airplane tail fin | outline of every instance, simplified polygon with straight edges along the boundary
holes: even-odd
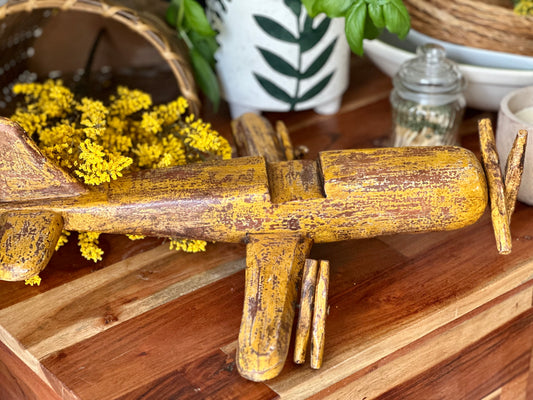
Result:
[[[42,199],[54,197],[67,197],[79,195],[86,192],[86,188],[78,181],[45,157],[20,125],[6,118],[0,117],[0,202],[20,201]]]

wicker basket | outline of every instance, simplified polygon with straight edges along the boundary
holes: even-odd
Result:
[[[76,90],[81,81],[85,82],[84,94],[104,99],[119,83],[151,93],[155,103],[169,100],[181,95],[188,99],[192,113],[199,113],[200,104],[189,62],[182,44],[160,18],[148,13],[127,8],[118,3],[96,0],[9,0],[0,10],[0,115],[8,115],[15,105],[10,93],[13,83],[60,77],[69,86]],[[84,73],[89,65],[90,74]]]
[[[422,33],[440,40],[467,46],[524,55],[533,56],[533,17],[520,16],[513,13],[511,0],[489,0],[485,1],[467,0],[403,0],[412,18],[412,27]]]

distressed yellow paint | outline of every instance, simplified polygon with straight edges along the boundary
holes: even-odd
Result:
[[[302,284],[300,300],[300,305],[297,326],[295,336],[294,363],[301,364],[305,362],[311,327],[316,284],[318,265],[318,260],[307,259],[305,265],[302,278]]]
[[[506,208],[509,220],[513,214],[522,177],[525,159],[525,152],[527,143],[528,133],[526,130],[519,130],[507,159],[505,171],[505,198]]]
[[[238,340],[237,365],[240,374],[246,378],[255,381],[264,381],[277,376],[283,367],[288,351],[297,295],[297,289],[305,259],[310,250],[311,240],[297,234],[281,235],[259,234],[248,237],[245,295],[243,314]]]
[[[322,366],[325,343],[325,323],[327,315],[327,309],[329,282],[329,261],[321,260],[319,265],[315,295],[311,341],[311,368],[318,369]]]
[[[509,217],[506,205],[505,187],[501,172],[499,159],[495,144],[494,136],[491,123],[489,119],[483,119],[478,122],[479,128],[480,142],[490,195],[491,215],[492,223],[498,250],[501,254],[507,254],[511,252],[512,246]]]
[[[62,230],[62,221],[60,215],[45,211],[21,211],[14,213],[5,213],[0,216],[0,250],[0,280],[15,281],[30,279],[39,273],[47,264],[52,255]]]
[[[85,195],[70,198],[29,201],[16,203],[3,203],[0,207],[6,210],[48,210],[62,215],[67,230],[180,237],[228,242],[242,242],[247,234],[271,233],[275,234],[296,233],[312,237],[316,243],[369,237],[400,232],[436,231],[455,229],[472,224],[482,215],[487,203],[487,191],[483,170],[471,152],[458,148],[428,148],[418,150],[416,159],[409,148],[353,150],[320,153],[320,166],[311,178],[296,177],[291,180],[293,186],[308,184],[314,188],[311,197],[307,188],[298,190],[309,198],[272,202],[266,163],[262,157],[246,157],[214,163],[202,163],[167,169],[140,172],[96,189]],[[320,191],[326,195],[320,195],[315,183],[309,183],[309,179],[324,183]],[[286,163],[282,163],[275,167],[280,175]],[[306,170],[302,167],[291,167],[291,171]],[[453,156],[439,156],[451,152]],[[382,157],[385,150],[389,156]],[[298,164],[304,161],[291,161]]]

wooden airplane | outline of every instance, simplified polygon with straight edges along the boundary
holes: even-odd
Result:
[[[319,368],[322,357],[328,278],[328,262],[307,260],[312,243],[331,242],[404,232],[422,232],[458,229],[475,223],[484,212],[490,200],[498,250],[507,254],[511,249],[509,221],[521,175],[526,132],[520,131],[507,174],[507,182],[503,183],[489,120],[479,121],[485,170],[472,152],[460,147],[381,148],[321,152],[317,160],[296,160],[286,131],[280,128],[275,133],[261,117],[246,115],[233,123],[237,145],[251,156],[163,169],[136,172],[108,184],[88,188],[44,157],[19,125],[7,119],[0,120],[0,279],[12,281],[28,279],[41,271],[49,261],[62,230],[144,235],[246,243],[246,287],[242,321],[238,340],[237,363],[240,374],[256,382],[272,378],[281,371],[287,355],[300,283],[303,277],[300,318],[296,334],[295,362],[303,362],[310,332],[312,336],[312,367]]]

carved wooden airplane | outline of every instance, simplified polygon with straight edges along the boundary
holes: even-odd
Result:
[[[381,148],[322,152],[316,161],[304,160],[272,161],[270,157],[256,156],[137,172],[102,186],[88,188],[44,157],[18,124],[6,119],[0,120],[0,280],[22,280],[34,276],[47,265],[62,230],[133,234],[152,236],[192,238],[213,241],[246,243],[246,288],[242,322],[239,337],[237,363],[240,373],[246,378],[258,381],[272,378],[281,371],[287,354],[302,271],[313,243],[330,242],[404,232],[422,232],[458,229],[475,223],[485,210],[490,192],[498,249],[503,253],[510,252],[509,212],[516,199],[516,178],[505,187],[501,179],[493,142],[482,139],[488,175],[472,152],[459,147]],[[323,335],[327,275],[322,274],[316,308],[320,324],[315,327]],[[237,123],[250,128],[247,133],[263,135],[268,131],[260,117],[246,116]],[[301,352],[309,332],[298,329],[297,334],[305,340],[298,346]],[[480,121],[480,129],[492,135],[486,121]],[[308,261],[307,276],[319,267]],[[522,153],[525,144],[524,133],[519,147]],[[292,158],[289,146],[284,146],[285,154]],[[275,140],[287,144],[286,136]],[[514,165],[508,169],[514,171],[522,169]],[[323,273],[328,263],[321,262]],[[303,294],[302,301],[308,300],[308,294]]]

